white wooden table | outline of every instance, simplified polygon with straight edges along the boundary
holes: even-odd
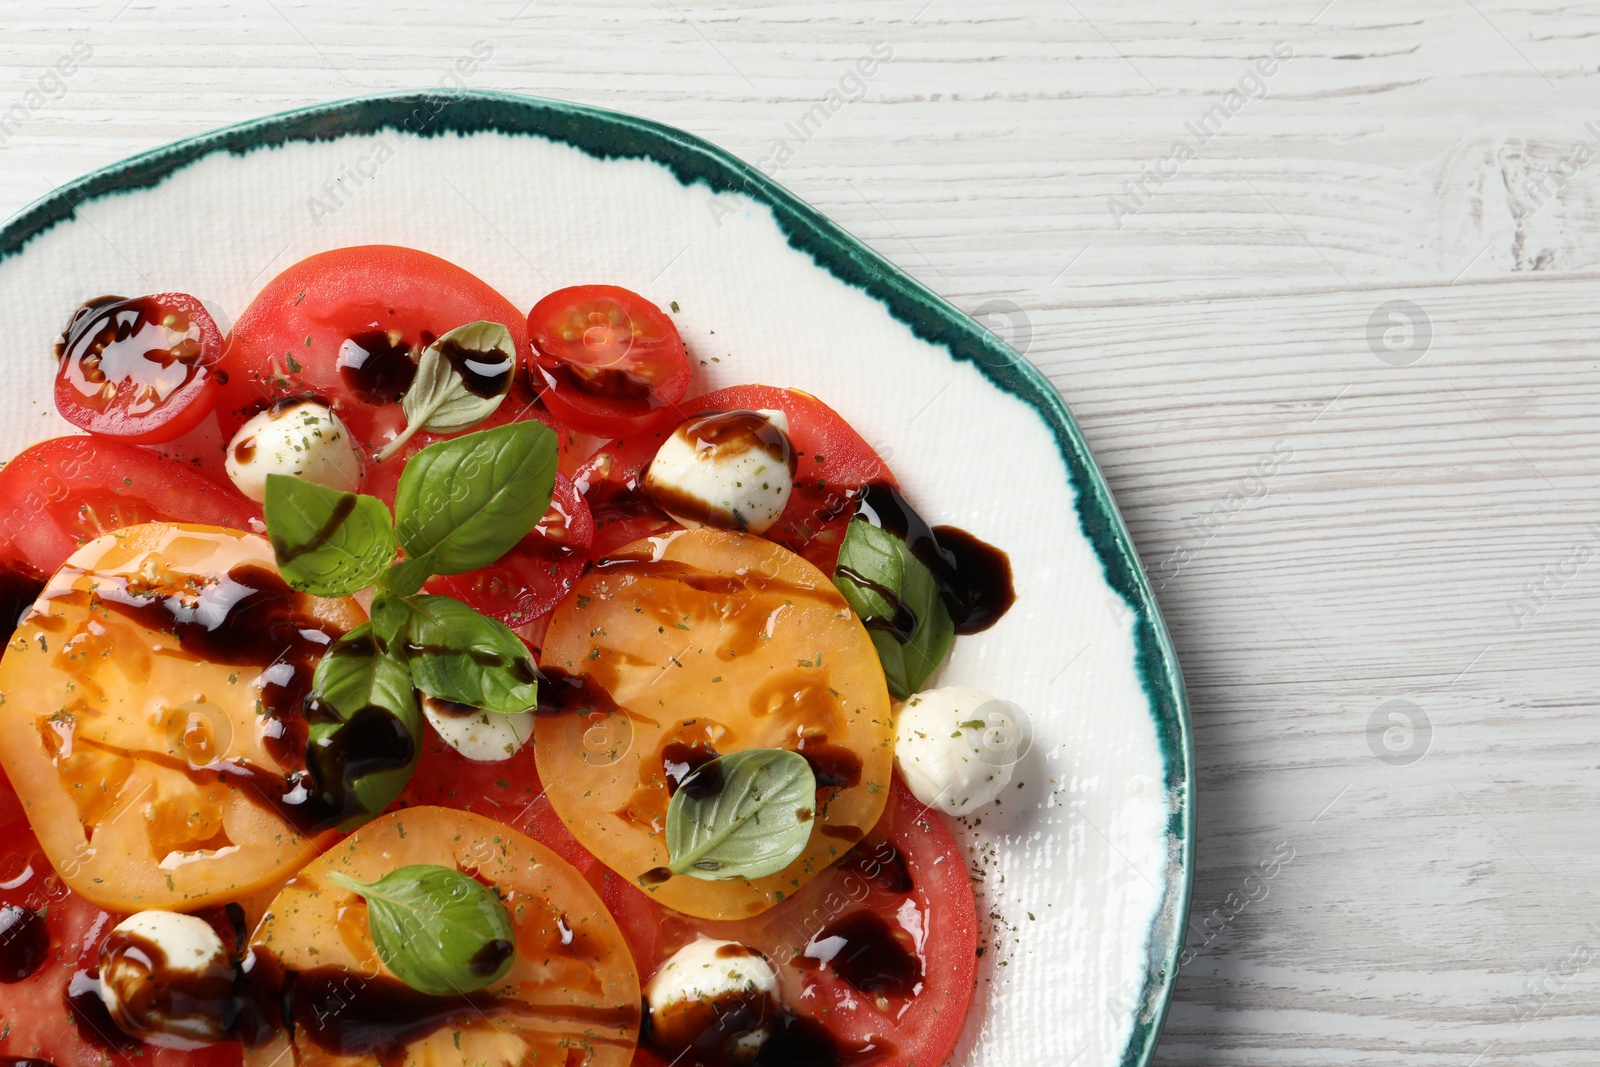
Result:
[[[366,92],[430,86],[478,40],[494,50],[471,84],[573,99],[642,114],[694,131],[753,161],[772,160],[783,182],[960,306],[987,315],[1063,389],[1119,496],[1182,654],[1196,719],[1200,840],[1191,946],[1158,1060],[1164,1064],[1595,1064],[1600,1039],[1600,832],[1600,659],[1593,648],[1600,601],[1600,7],[1514,0],[1032,0],[784,0],[711,6],[687,0],[303,3],[4,2],[0,2],[0,103],[23,121],[0,125],[0,210],[8,213],[65,180],[139,150],[278,109]],[[851,99],[802,140],[790,126],[832,89]],[[893,57],[858,87],[848,72],[875,44]],[[1248,891],[1245,874],[1276,858],[1277,877]],[[47,71],[77,46],[82,62],[59,81]]]

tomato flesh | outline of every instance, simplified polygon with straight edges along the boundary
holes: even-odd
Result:
[[[676,406],[687,390],[692,372],[684,345],[673,321],[655,305],[638,294],[616,286],[588,285],[560,289],[539,301],[528,314],[527,327],[533,355],[532,373],[544,403],[557,417],[582,432],[606,437],[635,432],[677,419]]]
[[[97,437],[75,436],[50,439],[26,449],[0,469],[0,561],[23,564],[44,576],[52,573],[83,544],[113,530],[152,521],[178,520],[245,530],[262,530],[260,513],[252,502],[193,468],[140,447]]]
[[[775,908],[755,918],[735,921],[700,920],[665,908],[646,892],[613,874],[604,881],[603,894],[633,952],[644,985],[674,952],[699,936],[735,941],[763,952],[779,971],[781,1003],[825,1028],[842,1060],[891,1067],[942,1064],[961,1033],[974,991],[977,933],[976,903],[959,848],[941,819],[918,802],[897,776],[891,801],[879,823],[846,857]],[[644,1067],[695,1067],[695,1054],[679,1048],[642,1047],[635,1062]]]
[[[55,384],[55,403],[64,418],[86,432],[138,444],[170,441],[194,429],[213,409],[225,375],[216,367],[223,354],[223,338],[214,320],[197,298],[179,292],[132,299],[106,298],[86,304],[75,313],[59,345],[60,361]]]

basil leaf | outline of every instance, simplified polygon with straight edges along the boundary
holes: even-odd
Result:
[[[382,578],[382,586],[386,589],[402,596],[409,596],[419,591],[432,573],[433,560],[430,554],[417,558],[408,558],[396,563],[385,572]]]
[[[376,582],[395,554],[396,540],[387,507],[374,497],[343,492],[290,476],[273,474],[267,477],[264,506],[268,535],[282,577],[294,588],[320,596],[347,596]]]
[[[882,663],[891,696],[900,701],[915,693],[946,656],[954,639],[954,624],[930,570],[910,551],[902,539],[861,518],[849,522],[832,581],[865,624]]]
[[[371,622],[362,624],[334,643],[319,661],[313,675],[312,698],[307,702],[308,734],[306,762],[310,778],[320,794],[341,809],[355,808],[338,826],[350,830],[382,812],[401,793],[416,764],[422,730],[420,711],[407,664],[375,637]]]
[[[507,909],[495,893],[474,879],[448,866],[413,865],[397,868],[373,883],[363,883],[339,872],[329,872],[328,881],[361,895],[367,903],[369,932],[382,962],[405,984],[427,995],[465,994],[491,985],[508,973],[515,956],[515,934]]]
[[[428,595],[405,599],[411,613],[404,640],[414,686],[430,696],[500,713],[513,714],[531,710],[537,702],[537,675],[531,654],[519,638],[505,625],[482,615],[465,604],[449,597]]]
[[[666,838],[671,872],[708,880],[761,877],[782,870],[803,852],[810,837],[817,788],[812,768],[799,753],[776,749],[751,749],[724,755],[708,762],[683,781],[668,803]]]
[[[479,321],[451,330],[429,345],[420,356],[412,383],[401,400],[407,423],[405,430],[375,457],[381,463],[396,453],[418,432],[449,433],[472,428],[493,413],[507,396],[516,367],[516,346],[509,329],[499,322]]]
[[[537,526],[549,505],[557,458],[555,433],[538,421],[514,423],[431,444],[409,459],[398,483],[395,508],[399,539],[409,557],[420,558],[432,553],[434,574],[448,575],[476,569],[493,563]]]

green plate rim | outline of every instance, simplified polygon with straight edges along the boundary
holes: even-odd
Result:
[[[75,215],[78,204],[119,193],[151,188],[188,165],[221,150],[240,155],[292,141],[323,141],[389,129],[426,136],[486,132],[538,136],[569,145],[599,159],[647,159],[668,168],[684,185],[703,183],[716,192],[738,194],[769,206],[791,245],[833,275],[879,300],[921,339],[945,348],[954,359],[972,363],[993,385],[1031,404],[1052,431],[1076,494],[1080,526],[1099,556],[1108,585],[1133,609],[1137,669],[1155,717],[1166,773],[1166,795],[1177,799],[1168,819],[1169,857],[1181,869],[1171,874],[1152,931],[1145,986],[1137,1000],[1134,1028],[1121,1067],[1146,1067],[1152,1059],[1177,976],[1190,903],[1195,832],[1191,723],[1178,660],[1129,534],[1108,487],[1061,395],[1035,366],[963,312],[908,275],[753,166],[698,137],[654,121],[591,106],[503,92],[453,89],[363,96],[277,113],[180,140],[114,163],[61,186],[18,212],[0,230],[0,262],[21,252],[30,240]]]

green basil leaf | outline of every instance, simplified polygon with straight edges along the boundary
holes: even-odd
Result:
[[[376,456],[379,463],[398,453],[416,432],[449,433],[471,428],[493,414],[508,394],[516,366],[516,345],[509,330],[501,323],[481,320],[451,330],[429,345],[420,356],[412,383],[401,400],[407,423],[405,430]],[[485,385],[498,387],[495,392],[483,392]]]
[[[810,837],[817,788],[814,773],[805,759],[795,752],[776,749],[750,749],[718,757],[696,770],[673,794],[667,812],[666,837],[671,873],[709,880],[762,877],[782,870],[803,852]]]
[[[947,655],[955,637],[954,624],[930,570],[907,547],[903,540],[861,518],[849,522],[833,580],[849,605],[866,624],[881,661],[891,696],[900,701],[916,692]]]
[[[401,793],[416,764],[422,730],[422,718],[407,663],[375,636],[370,621],[355,628],[328,648],[315,669],[307,714],[309,725],[305,761],[313,783],[322,794],[348,800],[347,791],[354,793],[354,809],[338,828],[350,830],[382,812]],[[366,750],[350,742],[378,737],[392,742],[396,735],[395,722],[410,737],[409,754],[400,753],[401,746],[391,745],[388,754]],[[350,761],[365,763],[365,771],[349,781]]]
[[[281,575],[294,588],[320,596],[347,596],[376,582],[394,556],[397,541],[386,506],[374,497],[343,492],[290,476],[273,474],[267,477],[264,507],[268,533]]]
[[[406,598],[411,614],[403,639],[414,686],[430,696],[495,712],[513,714],[531,710],[537,702],[537,674],[532,657],[524,644],[508,627],[449,597],[428,595]]]
[[[394,564],[384,573],[381,583],[384,588],[402,596],[409,596],[419,591],[427,579],[432,575],[433,559],[431,554],[416,558],[408,558]]]
[[[508,972],[515,958],[515,934],[507,909],[495,893],[472,878],[452,868],[435,865],[413,865],[397,868],[373,883],[363,883],[339,872],[329,872],[328,881],[361,895],[367,904],[369,933],[382,962],[409,987],[430,995],[466,994],[493,984]]]
[[[379,643],[379,648],[393,657],[402,658],[404,653],[403,641],[405,628],[410,619],[411,609],[405,598],[381,588],[374,594],[369,614],[373,635]]]
[[[556,434],[535,420],[506,425],[431,444],[409,459],[398,483],[395,510],[399,538],[408,556],[417,559],[432,553],[434,574],[448,575],[476,569],[495,562],[536,526],[549,506],[557,459]]]

